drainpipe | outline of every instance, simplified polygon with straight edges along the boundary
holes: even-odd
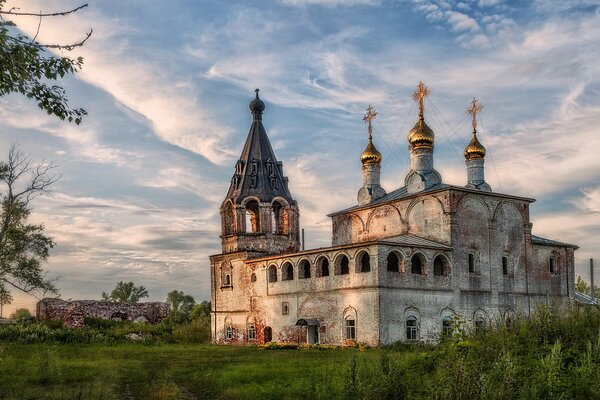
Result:
[[[594,271],[593,258],[591,258],[590,261],[590,267],[591,287],[591,295],[592,303],[595,303],[595,292],[594,283]]]

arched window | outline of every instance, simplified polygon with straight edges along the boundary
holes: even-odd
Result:
[[[245,207],[246,211],[245,212],[245,231],[248,233],[260,233],[260,228],[259,205],[256,200],[251,200],[245,203]]]
[[[453,332],[453,322],[452,317],[448,316],[445,316],[442,320],[442,336],[445,337],[451,337]]]
[[[359,255],[358,259],[357,272],[370,272],[371,268],[370,267],[370,257],[368,253],[367,252],[363,252]]]
[[[329,261],[326,257],[322,257],[318,260],[317,265],[317,276],[322,277],[330,276],[329,275]]]
[[[352,316],[347,316],[345,319],[345,339],[348,340],[356,340],[356,321],[354,317]]]
[[[226,317],[224,323],[224,336],[226,340],[232,340],[233,338],[233,329],[230,318],[228,317]]]
[[[349,274],[349,260],[347,256],[343,254],[339,256],[336,258],[335,273],[337,275],[344,275]]]
[[[406,318],[406,340],[417,340],[418,338],[418,331],[417,322],[418,322],[416,317],[411,315]]]
[[[308,260],[302,260],[299,265],[299,279],[307,279],[311,277],[311,273],[310,264]]]
[[[468,269],[469,273],[475,273],[475,258],[473,253],[469,253],[468,256]]]
[[[508,257],[504,256],[502,258],[502,272],[504,276],[507,276],[508,274]]]
[[[400,272],[400,261],[398,255],[394,252],[393,251],[388,254],[387,259],[387,271],[394,272]]]
[[[250,279],[250,280],[252,283],[256,282],[256,274],[254,273],[252,273]]]
[[[442,255],[438,255],[434,260],[434,276],[445,276],[449,274],[449,268],[447,259],[443,256]]]
[[[294,273],[292,264],[290,262],[286,262],[282,267],[282,281],[294,280]]]
[[[416,274],[420,275],[424,273],[424,265],[423,260],[421,256],[417,254],[416,254],[412,256],[411,261],[411,274]]]
[[[268,282],[270,283],[277,282],[277,269],[275,265],[271,265],[268,269]]]
[[[224,285],[227,286],[231,286],[231,276],[228,274],[225,275],[225,280]]]

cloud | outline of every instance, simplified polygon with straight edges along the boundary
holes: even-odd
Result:
[[[228,152],[223,140],[229,136],[230,130],[223,124],[216,124],[203,110],[202,104],[189,80],[178,75],[167,60],[154,57],[150,58],[136,51],[130,37],[138,32],[129,27],[126,18],[107,19],[99,8],[90,8],[58,20],[45,19],[37,39],[42,43],[65,43],[94,27],[94,35],[83,47],[77,49],[77,55],[83,56],[85,60],[84,66],[78,77],[109,92],[121,103],[144,116],[150,122],[156,133],[161,139],[169,143],[202,155],[214,163],[222,163],[231,159],[233,155]],[[21,30],[30,35],[34,35],[38,26],[38,19],[23,17],[13,17]],[[62,2],[33,1],[27,6],[33,9],[65,8]],[[13,4],[9,2],[5,7],[10,8]]]
[[[280,3],[285,5],[298,7],[299,6],[313,5],[317,5],[329,7],[342,6],[351,6],[372,5],[376,5],[380,4],[380,0],[279,0]]]

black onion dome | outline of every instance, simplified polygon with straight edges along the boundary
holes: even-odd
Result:
[[[256,95],[256,97],[249,104],[249,108],[252,113],[262,113],[265,109],[265,105],[263,101],[259,98],[259,89],[255,89]]]

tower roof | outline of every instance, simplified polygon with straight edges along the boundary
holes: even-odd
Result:
[[[240,158],[236,164],[230,187],[225,200],[231,199],[235,204],[240,204],[247,197],[253,196],[264,202],[270,202],[276,197],[282,197],[291,203],[295,203],[287,186],[288,180],[283,174],[282,163],[277,160],[262,122],[262,114],[265,109],[265,104],[259,97],[259,90],[256,88],[256,98],[250,102],[249,107],[253,115],[253,120],[243,149]]]

